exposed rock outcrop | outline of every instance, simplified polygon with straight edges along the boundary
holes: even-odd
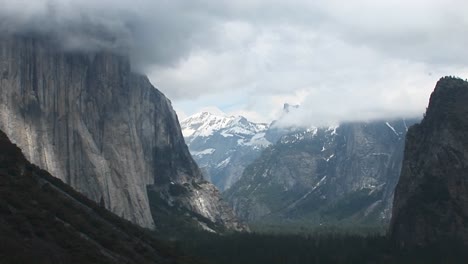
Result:
[[[453,77],[446,77],[439,80],[431,96],[428,108],[424,118],[421,123],[413,126],[408,130],[401,174],[395,193],[392,221],[390,231],[391,238],[402,247],[424,246],[449,240],[455,240],[462,241],[468,245],[468,88],[468,82]]]
[[[266,133],[269,128],[267,124],[249,122],[246,118],[239,116],[229,116],[202,112],[189,117],[181,123],[182,130],[190,150],[194,158],[203,171],[205,178],[214,184],[223,192],[239,180],[245,167],[260,155],[261,151],[272,143],[265,138]]]
[[[336,127],[316,128],[294,132],[284,136],[274,145],[266,149],[254,163],[247,167],[241,179],[230,189],[225,194],[239,217],[250,222],[291,223],[297,222],[310,225],[337,225],[346,224],[379,225],[389,222],[394,188],[398,180],[402,160],[405,134],[408,126],[416,120],[397,120],[392,122],[348,123]]]
[[[229,209],[212,190],[212,186],[205,182],[197,166],[190,155],[184,141],[177,118],[169,100],[149,83],[146,77],[133,73],[127,58],[104,51],[91,53],[64,51],[50,41],[38,37],[4,36],[0,40],[0,127],[23,151],[28,160],[51,173],[95,201],[99,202],[116,214],[142,226],[152,228],[158,220],[158,214],[152,216],[146,188],[158,190],[158,195],[171,206],[175,202],[187,210],[195,212],[230,229],[239,229],[239,225],[229,213]],[[170,186],[181,186],[186,192],[173,195],[169,192]]]

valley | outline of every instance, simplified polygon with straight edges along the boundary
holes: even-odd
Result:
[[[0,10],[0,264],[66,264],[70,263],[161,264],[321,264],[468,263],[468,69],[466,3],[375,1],[208,1],[115,0],[93,1],[40,0],[30,1],[3,0]]]
[[[238,217],[253,226],[269,225],[284,228],[303,225],[307,227],[334,226],[339,228],[356,226],[385,229],[390,220],[394,189],[398,180],[403,158],[404,141],[408,127],[418,122],[418,119],[346,123],[341,125],[322,128],[278,127],[273,120],[270,125],[252,123],[243,117],[224,117],[204,112],[188,118],[181,123],[186,141],[194,158],[205,173],[205,178],[216,184],[230,182],[231,186],[218,186]],[[289,112],[285,106],[284,115]]]

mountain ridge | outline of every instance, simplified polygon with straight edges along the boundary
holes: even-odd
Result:
[[[23,151],[28,160],[51,173],[96,202],[100,202],[113,212],[144,227],[153,228],[158,224],[158,218],[148,194],[174,210],[183,209],[201,216],[228,229],[241,230],[241,225],[236,222],[231,211],[211,185],[203,180],[200,170],[190,155],[183,138],[177,116],[169,100],[150,83],[146,77],[133,72],[128,57],[103,51],[97,52],[74,52],[57,49],[45,36],[0,36],[0,88],[0,127]],[[174,187],[184,192],[174,192]]]
[[[352,223],[371,225],[382,225],[389,221],[393,190],[397,182],[402,158],[406,128],[416,120],[396,120],[394,121],[380,121],[349,123],[323,128],[300,129],[284,135],[273,145],[264,150],[261,156],[245,169],[243,176],[235,185],[224,194],[240,218],[251,223],[269,223],[274,224],[294,221],[304,224],[319,225],[323,224],[340,225]]]
[[[408,133],[401,176],[396,188],[394,201],[393,216],[390,228],[390,235],[395,243],[402,248],[426,247],[435,244],[439,246],[448,245],[454,242],[468,246],[468,181],[466,176],[468,172],[468,138],[466,132],[468,128],[468,106],[468,82],[459,78],[445,77],[439,80],[430,98],[428,107],[423,120],[418,124],[411,127]]]
[[[182,121],[181,125],[184,136],[191,153],[199,165],[204,171],[205,178],[213,183],[222,191],[227,189],[238,180],[246,164],[259,155],[260,151],[272,143],[266,137],[266,133],[269,127],[267,124],[250,122],[245,117],[239,116],[232,116],[215,114],[207,112],[200,112],[189,117]]]
[[[0,245],[0,255],[3,263],[159,263],[191,263],[195,262],[176,255],[175,251],[153,238],[148,231],[116,216],[102,206],[90,200],[47,172],[28,162],[18,147],[12,143],[4,133],[0,130],[0,234],[2,238]]]

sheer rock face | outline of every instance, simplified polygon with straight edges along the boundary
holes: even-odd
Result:
[[[212,191],[210,187],[194,189],[193,184],[204,183],[199,169],[191,157],[185,144],[176,115],[169,100],[149,83],[147,78],[132,72],[128,61],[125,57],[103,52],[85,54],[81,52],[63,52],[48,41],[36,38],[14,36],[0,38],[0,128],[20,147],[29,160],[59,178],[90,198],[104,204],[111,211],[144,227],[155,227],[149,206],[147,186],[156,186],[161,190],[167,190],[169,185],[185,185],[189,192],[177,197],[161,194],[168,199],[180,200],[182,205],[214,221],[230,220],[229,210]],[[196,202],[201,195],[212,205],[208,208]],[[238,223],[226,222],[227,228],[234,228]],[[225,212],[215,211],[222,207]]]
[[[337,127],[311,129],[285,135],[274,145],[266,149],[254,163],[247,167],[240,181],[225,193],[238,216],[251,222],[286,222],[297,221],[314,225],[355,223],[369,225],[388,223],[390,219],[394,188],[398,180],[402,160],[405,134],[408,126],[414,124],[415,120],[397,120],[386,122],[352,123],[343,124]]]
[[[427,245],[446,240],[461,240],[468,245],[468,117],[468,82],[455,78],[445,77],[438,82],[430,100],[425,117],[421,123],[410,128],[407,137],[401,176],[395,192],[393,215],[390,232],[393,240],[401,246],[407,247]]]

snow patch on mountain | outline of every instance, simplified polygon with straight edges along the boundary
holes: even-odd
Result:
[[[236,136],[241,138],[257,136],[256,139],[258,139],[258,134],[263,132],[264,137],[264,133],[269,127],[267,124],[250,122],[245,118],[241,116],[229,116],[222,114],[214,114],[207,112],[200,112],[184,120],[181,124],[184,137],[192,141],[199,137],[208,137],[212,136],[216,133],[218,133],[224,137],[232,137]]]
[[[229,157],[227,158],[217,165],[218,168],[227,166],[229,163],[231,158]]]
[[[200,156],[213,154],[216,150],[212,148],[207,148],[209,149],[205,149],[201,151],[191,151],[191,154],[194,156]]]
[[[397,133],[394,127],[390,125],[390,123],[389,122],[385,122],[386,126],[392,130],[395,135],[399,136],[399,135],[398,131]]]
[[[335,125],[333,126],[329,126],[327,130],[327,131],[331,131],[331,135],[337,135],[337,132],[336,131],[339,126],[340,125]]]
[[[244,168],[259,155],[262,150],[273,143],[268,140],[267,132],[270,126],[267,124],[251,122],[244,117],[240,116],[230,116],[220,113],[201,112],[189,117],[181,122],[182,132],[191,153],[200,167],[204,169],[205,178],[215,184],[219,189],[224,190],[228,188],[239,179],[242,174]]]
[[[300,130],[286,135],[280,138],[280,143],[283,144],[293,144],[299,142],[300,142],[306,139],[311,139],[317,136],[318,130],[320,130],[316,127],[311,127],[304,130]]]

